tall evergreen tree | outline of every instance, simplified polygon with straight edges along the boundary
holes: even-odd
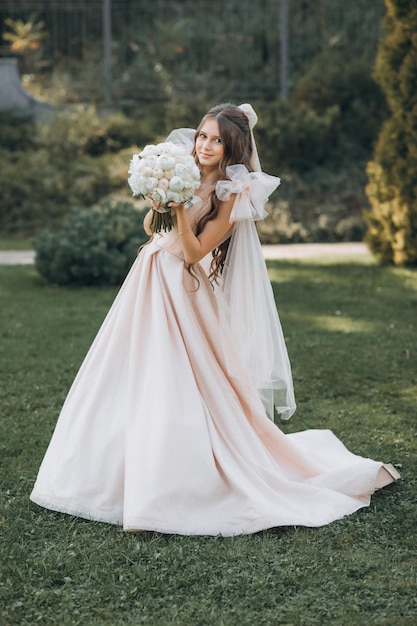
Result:
[[[417,0],[385,0],[387,10],[383,22],[384,34],[378,49],[375,71],[375,77],[385,94],[392,114],[383,125],[375,147],[374,160],[367,165],[368,179],[367,194],[372,207],[366,217],[368,225],[367,240],[371,249],[381,261],[401,265],[417,265]]]

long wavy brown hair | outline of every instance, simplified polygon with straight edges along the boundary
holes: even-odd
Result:
[[[251,172],[250,161],[252,150],[251,134],[247,117],[238,106],[228,103],[215,106],[209,110],[200,123],[195,135],[195,141],[202,127],[207,120],[214,119],[218,122],[220,135],[224,148],[224,155],[219,164],[219,173],[218,180],[227,180],[226,169],[229,165],[244,164]],[[209,277],[212,282],[216,282],[221,275],[230,241],[230,237],[212,251],[212,258]],[[214,189],[210,196],[210,208],[206,214],[201,217],[197,223],[196,236],[201,233],[206,223],[216,218],[218,214],[220,205]],[[197,166],[198,161],[194,150]]]

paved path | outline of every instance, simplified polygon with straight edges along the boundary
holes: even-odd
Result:
[[[286,244],[263,246],[264,255],[266,259],[297,259],[333,256],[366,256],[370,254],[366,245],[360,242],[343,242],[341,243],[318,243],[296,244]]]
[[[331,256],[365,256],[370,254],[365,244],[357,242],[347,243],[342,243],[321,243],[301,244],[284,244],[263,246],[264,255],[266,259],[298,259]],[[0,251],[0,265],[22,265],[33,264],[35,253],[32,251]]]
[[[22,265],[33,264],[35,255],[34,251],[0,251],[0,265]]]

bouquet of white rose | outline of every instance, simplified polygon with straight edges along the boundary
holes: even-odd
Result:
[[[169,202],[180,203],[190,202],[194,195],[194,190],[200,186],[200,172],[192,156],[187,153],[184,147],[170,142],[166,142],[155,145],[148,145],[140,153],[133,156],[129,169],[130,176],[128,182],[135,196],[149,197],[159,206],[165,209],[154,209],[150,226],[153,232],[167,231],[171,230],[173,225],[170,207],[167,206]]]

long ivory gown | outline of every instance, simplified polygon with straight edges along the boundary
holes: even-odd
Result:
[[[186,269],[177,230],[154,236],[135,261],[81,367],[64,404],[30,498],[46,508],[93,520],[123,525],[125,530],[148,530],[189,535],[233,535],[251,533],[272,527],[294,525],[315,527],[328,524],[369,504],[382,463],[354,455],[328,430],[312,430],[286,435],[269,419],[231,333],[225,332],[216,296],[201,265],[195,267],[199,285]],[[205,203],[192,209],[196,216],[204,210]]]

